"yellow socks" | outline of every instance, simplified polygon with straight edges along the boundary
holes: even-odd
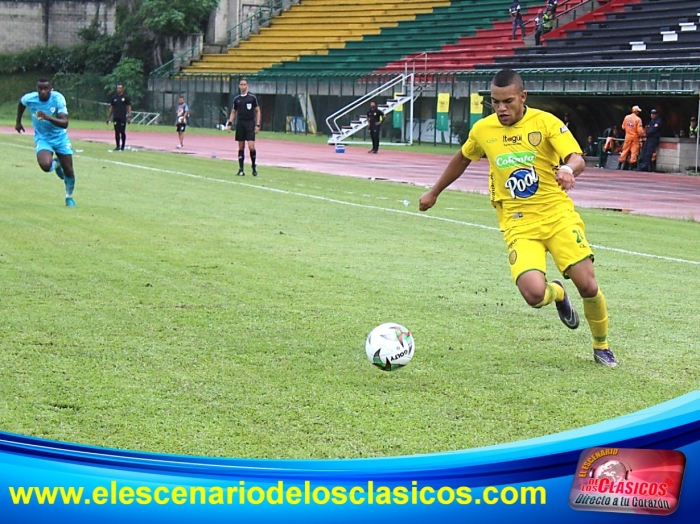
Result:
[[[593,345],[594,349],[609,349],[608,338],[608,327],[609,323],[608,318],[606,300],[599,287],[596,297],[589,298],[583,298],[584,313],[589,325],[593,338]]]
[[[555,301],[560,301],[564,299],[564,290],[561,286],[547,282],[546,284],[545,295],[543,301],[533,307],[540,308],[549,304]]]

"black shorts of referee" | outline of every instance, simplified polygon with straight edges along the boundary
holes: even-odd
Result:
[[[238,142],[250,141],[253,142],[255,141],[255,131],[256,125],[254,119],[249,120],[238,120],[236,124],[235,135],[235,140]]]

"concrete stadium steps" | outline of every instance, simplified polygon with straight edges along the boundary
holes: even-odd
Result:
[[[566,37],[567,30],[584,27],[591,21],[604,21],[609,14],[623,12],[627,6],[643,2],[645,0],[611,0],[610,2],[603,4],[597,9],[576,19],[564,26],[555,29],[543,37],[543,42],[547,42],[551,39]]]
[[[239,49],[237,53],[229,53],[216,55],[212,54],[203,55],[201,61],[210,61],[219,60],[223,58],[229,59],[247,55],[253,55],[257,53],[266,54],[274,53],[283,54],[289,54],[290,50],[297,52],[307,52],[312,53],[318,50],[326,50],[333,45],[344,45],[344,42],[302,43],[289,43],[281,47],[274,43],[266,43],[260,44],[254,48],[248,47]]]
[[[429,53],[426,60],[418,54],[407,55],[402,60],[387,64],[376,72],[394,72],[403,71],[405,62],[414,60],[429,71],[453,71],[474,69],[478,64],[489,68],[494,64],[496,57],[505,57],[512,56],[518,49],[525,48],[525,42],[518,33],[515,40],[511,40],[512,28],[512,22],[505,17],[494,21],[490,27],[480,29],[472,36],[463,36],[455,43],[449,43],[444,45],[438,50]],[[544,5],[544,2],[521,2],[523,6],[523,18],[526,24],[528,36],[534,32],[534,18]],[[587,0],[570,0],[560,3],[557,13],[562,13],[566,10],[583,3]]]
[[[227,55],[214,55],[208,56],[202,59],[201,63],[205,64],[224,63],[232,62],[235,60],[240,60],[248,58],[273,58],[283,56],[278,48],[271,50],[247,50],[238,54],[234,57]],[[303,48],[310,54],[315,54],[324,55],[328,54],[328,49],[325,47],[318,47],[314,49]],[[289,46],[286,55],[291,55],[298,58],[297,52],[302,48],[295,46]]]
[[[359,16],[353,16],[351,20],[354,25],[362,25],[387,22],[388,23],[414,19],[416,13],[403,9],[404,10],[394,12],[385,10],[379,11],[364,12]],[[275,22],[278,27],[287,27],[292,26],[297,27],[301,24],[305,25],[322,25],[326,23],[334,23],[327,13],[323,14],[319,13],[317,16],[311,16],[279,19]],[[340,23],[347,23],[347,21],[337,21]]]
[[[277,48],[292,44],[316,44],[314,43],[342,44],[352,38],[362,39],[362,35],[344,34],[339,34],[331,36],[321,36],[309,35],[307,31],[303,34],[291,35],[281,35],[277,36],[273,35],[268,35],[267,40],[268,43],[275,44]],[[206,55],[210,57],[215,55]]]
[[[476,64],[493,63],[495,55],[512,55],[517,47],[524,47],[524,40],[520,37],[516,37],[516,41],[511,39],[512,26],[510,22],[498,22],[494,23],[491,29],[480,29],[472,36],[459,38],[456,43],[443,45],[440,49],[428,53],[426,61],[418,54],[410,55],[405,57],[400,61],[390,63],[376,70],[378,73],[404,71],[405,60],[414,60],[423,68],[425,63],[425,68],[430,71],[449,71],[473,69]]]
[[[349,0],[302,0],[305,6],[304,10],[289,11],[294,16],[304,18],[307,14],[314,13],[321,13],[325,16],[328,16],[328,11],[341,7],[345,12],[365,13],[375,11],[385,11],[400,10],[409,6],[415,12],[422,10],[430,10],[434,8],[437,3],[431,0],[407,0],[383,2],[379,2],[376,0],[359,0],[355,1]],[[447,0],[439,3],[447,5],[451,2]]]
[[[660,37],[660,30],[678,30],[680,23],[689,21],[697,23],[699,19],[696,12],[692,19],[687,16],[679,16],[680,5],[677,1],[669,2],[658,0],[647,3],[640,0],[621,4],[612,4],[619,9],[602,13],[595,12],[596,16],[584,21],[576,20],[567,26],[560,32],[561,36],[554,35],[547,38],[546,43],[547,47],[562,45],[573,45],[582,38],[593,37],[597,40],[601,38],[629,41],[638,37],[645,39],[652,39]],[[646,9],[636,9],[632,6],[638,2],[642,2],[638,6]],[[692,13],[700,8],[700,2],[696,2],[696,9],[691,9]]]
[[[555,35],[549,34],[544,46],[537,48],[517,49],[514,55],[507,57],[500,56],[496,58],[496,66],[517,68],[558,67],[565,63],[569,67],[607,67],[630,66],[635,67],[664,66],[700,66],[700,0],[688,0],[681,2],[674,0],[612,0],[604,8],[560,28]],[[675,32],[676,40],[666,40],[661,31]],[[691,24],[684,28],[680,24]],[[480,64],[477,68],[486,67]]]
[[[298,62],[284,62],[260,73],[300,73],[341,72],[363,74],[382,69],[389,63],[400,60],[409,54],[438,51],[448,44],[457,44],[463,36],[474,36],[485,28],[493,29],[495,23],[498,30],[487,35],[491,40],[484,45],[493,48],[510,41],[511,23],[508,16],[508,3],[504,4],[503,0],[452,0],[449,6],[435,8],[431,13],[417,15],[415,20],[400,23],[395,27],[383,27],[379,35],[366,35],[361,41],[348,41],[343,48],[330,50],[326,58],[311,56],[301,56]],[[523,0],[523,6],[541,6],[544,0]],[[403,72],[403,62],[397,62],[397,68],[391,71]]]
[[[500,61],[496,64],[498,68],[512,68],[516,69],[529,68],[553,68],[560,67],[564,62],[568,67],[583,68],[636,67],[667,67],[700,66],[700,49],[693,47],[692,48],[678,49],[679,55],[669,56],[668,50],[655,50],[642,53],[631,51],[615,51],[616,62],[612,61],[610,55],[604,52],[596,51],[579,52],[574,65],[571,65],[571,54],[566,54],[553,55],[545,57],[529,57],[515,61]],[[494,65],[479,64],[474,69],[492,69]]]
[[[296,63],[301,56],[314,55],[335,48],[342,48],[349,42],[361,40],[365,35],[379,34],[382,28],[394,27],[403,22],[415,19],[417,14],[432,12],[433,8],[450,5],[450,0],[404,0],[385,3],[380,3],[375,0],[304,0],[301,4],[295,5],[272,20],[270,26],[261,29],[260,33],[243,42],[236,48],[230,48],[225,55],[229,60],[216,59],[210,54],[182,69],[186,73],[207,72],[235,73],[240,72],[253,73],[283,62]],[[257,69],[248,59],[257,53],[260,57]],[[275,50],[279,52],[277,56],[267,53]]]

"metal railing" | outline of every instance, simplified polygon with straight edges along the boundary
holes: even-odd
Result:
[[[272,18],[289,9],[292,5],[299,4],[301,0],[267,0],[262,4],[253,7],[246,17],[233,27],[227,30],[227,47],[236,46],[242,40],[246,40],[252,35],[258,33],[261,27],[268,26]],[[188,64],[193,60],[201,57],[203,49],[203,42],[199,42],[192,47],[156,69],[149,74],[155,77],[166,77],[177,73],[184,64]]]
[[[200,40],[199,42],[189,49],[173,58],[173,59],[152,71],[150,74],[155,77],[163,77],[170,76],[179,71],[183,64],[188,64],[193,60],[201,57],[203,48],[203,42]]]
[[[573,0],[565,0],[558,5],[552,28],[547,33],[543,32],[542,35],[550,33],[556,29],[569,23],[576,19],[589,13],[603,6],[598,0],[586,0],[582,2],[577,2],[574,4]],[[528,35],[534,34],[535,28],[535,19],[543,8],[539,7],[533,11],[534,15],[530,18],[524,21]]]
[[[407,85],[409,86],[411,99],[414,95],[414,74],[402,74],[372,90],[335,112],[329,115],[326,119],[326,123],[332,134],[338,134],[342,133],[342,126],[337,122],[342,118],[358,108],[378,95],[398,85],[402,85],[402,92],[406,92]]]
[[[232,47],[237,45],[241,40],[247,40],[250,36],[259,32],[262,27],[268,26],[272,18],[289,9],[292,5],[299,4],[301,0],[266,0],[262,5],[252,7],[251,11],[237,25],[227,30],[227,46]]]

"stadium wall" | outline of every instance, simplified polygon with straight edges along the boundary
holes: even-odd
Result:
[[[108,34],[114,34],[116,18],[115,14],[116,0],[0,0],[0,53],[12,53],[46,45],[67,47],[79,42],[78,30],[89,26],[96,18]]]

